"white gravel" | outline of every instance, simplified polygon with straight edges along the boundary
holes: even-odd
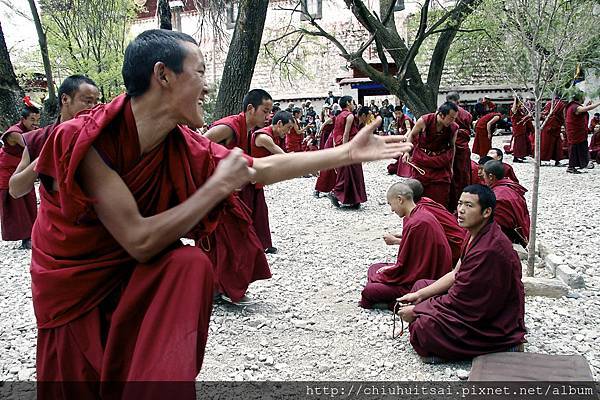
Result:
[[[277,184],[266,189],[274,244],[280,252],[269,257],[274,278],[252,284],[250,293],[258,302],[253,306],[239,308],[218,303],[214,307],[204,365],[198,379],[205,380],[453,380],[462,379],[470,368],[469,361],[431,366],[422,363],[409,345],[407,332],[399,339],[391,340],[392,318],[390,311],[365,311],[357,306],[369,263],[396,259],[396,248],[385,245],[381,237],[384,232],[400,232],[401,220],[391,213],[385,202],[386,188],[398,178],[386,174],[386,161],[363,165],[369,201],[358,211],[335,210],[326,198],[316,199],[312,197],[315,178],[301,178]],[[548,299],[544,298],[526,298],[527,351],[554,354],[583,354],[591,364],[595,379],[600,379],[600,331],[598,327],[600,312],[600,219],[600,167],[581,175],[565,174],[565,168],[543,167],[542,173],[538,236],[562,255],[570,266],[584,275],[587,287],[572,293],[579,298]],[[16,243],[0,242],[0,381],[35,379],[35,321],[30,294],[29,251],[15,250]],[[512,165],[522,184],[530,189],[533,176],[533,163]],[[505,138],[494,138],[497,145]]]

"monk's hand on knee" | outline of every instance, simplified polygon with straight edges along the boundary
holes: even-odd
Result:
[[[413,305],[408,305],[410,306],[406,306],[399,309],[398,314],[405,322],[412,323],[416,318],[416,314],[414,311],[415,306]]]
[[[400,244],[400,239],[394,235],[390,234],[384,234],[383,238],[385,243],[388,245],[396,245]]]
[[[255,170],[248,166],[248,161],[243,156],[242,150],[238,148],[234,148],[227,157],[220,161],[213,175],[213,178],[219,181],[228,188],[230,192],[232,192],[241,188],[249,182],[253,180],[255,176]]]
[[[394,267],[396,265],[390,265],[388,266],[384,266],[378,269],[377,272],[378,273],[383,273],[388,270]]]

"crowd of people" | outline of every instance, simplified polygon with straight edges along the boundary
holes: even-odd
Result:
[[[138,35],[127,47],[122,71],[126,92],[106,104],[98,104],[99,90],[94,82],[81,74],[68,77],[59,88],[60,116],[54,124],[39,129],[39,106],[27,103],[20,122],[3,134],[0,155],[2,239],[22,241],[23,248],[31,247],[32,298],[38,327],[37,372],[39,398],[119,397],[127,393],[127,385],[110,385],[106,382],[149,381],[194,381],[202,365],[213,301],[218,298],[234,304],[249,304],[247,289],[252,282],[272,277],[266,255],[277,251],[272,242],[264,185],[318,172],[314,195],[325,193],[335,207],[356,211],[367,199],[361,162],[396,158],[387,171],[403,177],[386,192],[391,210],[404,220],[402,233],[383,236],[386,244],[400,246],[396,263],[370,265],[359,306],[393,308],[410,326],[410,343],[427,363],[460,359],[497,351],[522,351],[525,333],[521,264],[511,244],[527,245],[530,226],[524,192],[509,164],[503,162],[503,150],[491,147],[491,133],[500,119],[490,101],[474,125],[478,162],[472,161],[469,145],[474,119],[460,104],[459,93],[451,93],[437,111],[414,119],[405,106],[385,102],[357,107],[352,96],[329,96],[320,114],[309,102],[282,110],[265,89],[252,89],[243,97],[241,112],[215,121],[200,133],[188,127],[204,127],[203,102],[207,91],[204,60],[193,37],[177,32],[151,29]],[[594,105],[583,106],[575,100],[564,105],[567,137],[573,137],[574,127]],[[520,103],[513,104],[513,150],[516,160],[526,142],[518,138]],[[571,150],[582,158],[584,148],[573,138]],[[34,184],[39,177],[40,206],[37,211]],[[184,246],[180,238],[194,239],[195,246]],[[556,116],[557,107],[551,107],[545,118]],[[595,118],[594,133],[600,129],[600,118]],[[179,397],[193,396],[193,386]],[[60,382],[86,382],[75,387]]]

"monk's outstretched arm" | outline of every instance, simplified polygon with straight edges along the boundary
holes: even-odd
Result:
[[[105,164],[95,149],[92,148],[85,157],[79,170],[79,180],[86,194],[95,200],[94,207],[98,218],[111,234],[131,256],[140,262],[147,262],[154,256],[186,234],[214,207],[236,189],[242,186],[251,179],[253,169],[249,168],[239,149],[234,150],[219,163],[214,173],[203,186],[184,202],[159,214],[149,217],[142,217],[132,194],[120,176]]]
[[[404,152],[410,151],[413,145],[402,142],[402,136],[377,136],[372,134],[382,121],[379,116],[374,122],[362,128],[352,141],[334,148],[311,152],[305,152],[281,154],[255,159],[253,166],[256,171],[255,181],[265,184],[269,184],[304,175],[313,171],[330,169],[342,166],[381,159],[389,159],[400,156]]]
[[[229,126],[225,125],[218,125],[209,129],[204,135],[206,137],[210,140],[216,143],[220,143],[227,142],[232,138],[233,134],[233,130]]]
[[[37,176],[38,176],[34,169],[37,163],[37,159],[31,162],[27,146],[23,152],[21,159],[17,168],[9,180],[9,193],[14,199],[19,198],[29,193],[33,189]]]

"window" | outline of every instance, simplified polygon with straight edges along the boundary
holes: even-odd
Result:
[[[315,19],[322,19],[322,0],[302,0],[301,2],[302,12],[307,13]],[[308,20],[309,18],[305,14],[301,14],[301,20]]]
[[[394,11],[401,11],[405,9],[404,0],[396,0],[395,6],[394,7]]]
[[[227,3],[226,8],[227,6],[226,13],[226,25],[228,29],[233,29],[235,26],[236,21],[239,7],[238,6],[237,1],[232,1]]]

